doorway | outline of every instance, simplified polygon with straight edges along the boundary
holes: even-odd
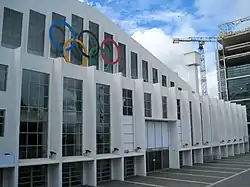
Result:
[[[147,172],[150,172],[160,170],[165,168],[169,168],[169,150],[153,150],[151,151],[147,151],[146,156]]]

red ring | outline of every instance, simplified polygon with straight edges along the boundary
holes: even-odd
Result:
[[[118,62],[120,59],[120,49],[118,45],[114,40],[110,38],[107,38],[103,40],[101,44],[101,48],[104,48],[105,43],[110,42],[112,42],[115,46],[117,50],[117,55],[118,55],[116,60],[113,62],[109,61],[107,57],[105,55],[103,50],[101,50],[101,53],[102,57],[106,63],[113,65],[117,63],[118,63]]]

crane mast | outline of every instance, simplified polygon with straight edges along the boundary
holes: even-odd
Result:
[[[198,50],[200,54],[200,72],[201,88],[202,94],[203,96],[208,95],[207,86],[206,68],[205,58],[204,45],[207,42],[216,42],[217,40],[217,38],[215,37],[190,37],[186,38],[173,38],[173,43],[188,42],[198,42],[199,45]]]

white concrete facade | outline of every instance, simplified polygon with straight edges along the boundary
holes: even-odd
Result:
[[[4,136],[0,137],[0,186],[7,187],[17,187],[20,181],[20,168],[26,166],[46,166],[46,186],[51,187],[63,187],[63,164],[76,162],[82,164],[81,181],[83,185],[97,185],[97,169],[98,161],[109,159],[111,164],[111,179],[124,180],[125,171],[124,160],[129,157],[134,159],[134,175],[146,175],[147,167],[147,161],[146,157],[148,150],[166,149],[169,153],[169,168],[180,168],[181,164],[191,166],[195,163],[204,163],[210,157],[218,158],[231,156],[249,151],[247,128],[246,107],[228,102],[207,97],[202,97],[193,91],[190,86],[167,67],[97,10],[77,1],[71,0],[44,0],[39,6],[38,1],[30,0],[1,0],[0,5],[0,44],[2,39],[4,12],[4,6],[23,13],[21,40],[21,47],[14,49],[0,46],[0,64],[8,66],[7,82],[6,91],[0,91],[0,109],[5,110],[4,129]],[[102,41],[104,31],[113,34],[114,40],[126,44],[126,77],[122,76],[122,73],[118,72],[118,64],[114,65],[114,74],[104,72],[104,64],[103,59],[99,57],[99,70],[94,66],[84,67],[68,63],[62,58],[50,58],[49,28],[52,21],[52,12],[57,12],[66,17],[66,22],[71,23],[71,13],[84,18],[84,28],[88,28],[89,20],[99,24],[99,40]],[[23,69],[49,74],[48,113],[48,122],[46,144],[46,156],[41,158],[19,159],[19,147],[22,87]],[[82,81],[82,137],[80,145],[83,152],[81,156],[63,156],[62,145],[63,133],[64,77],[75,79]],[[110,85],[110,153],[97,154],[96,137],[97,121],[96,117],[97,107],[96,84]],[[30,9],[46,15],[46,23],[44,37],[44,56],[37,56],[27,52],[28,38],[29,13]],[[132,107],[133,115],[123,115],[123,89],[132,90]],[[138,79],[131,79],[130,50],[138,53]],[[151,94],[151,116],[145,118],[144,93]],[[148,61],[148,82],[143,82],[142,60]],[[167,96],[167,117],[163,117],[162,96]],[[158,83],[153,83],[152,68],[156,68],[158,72]],[[167,76],[167,86],[162,86],[162,75]],[[177,102],[178,98],[180,102],[180,117],[177,113]],[[190,100],[192,104],[192,119],[190,119]],[[88,38],[84,36],[83,41],[88,46]],[[170,87],[170,81],[175,82],[175,87]],[[85,150],[91,150],[89,154],[85,155]],[[50,154],[51,151],[56,152],[54,156]],[[180,155],[182,155],[182,164],[180,162]],[[69,33],[65,37],[69,39]],[[116,59],[116,51],[113,58]],[[113,152],[115,148],[119,149]],[[182,88],[181,92],[178,88]]]

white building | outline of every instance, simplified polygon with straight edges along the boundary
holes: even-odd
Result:
[[[167,67],[97,10],[75,0],[45,0],[41,1],[31,0],[0,0],[0,7],[0,149],[0,187],[7,187],[42,186],[55,187],[78,186],[82,184],[95,185],[99,182],[112,179],[121,180],[128,176],[135,175],[146,175],[147,171],[157,170],[163,168],[178,168],[184,165],[190,166],[196,163],[203,163],[208,159],[217,159],[247,152],[249,148],[247,135],[246,108],[240,105],[200,96],[192,91],[191,87]],[[97,36],[100,44],[105,38],[113,38],[120,46],[121,57],[120,62],[108,68],[100,54],[91,61],[97,66],[82,67],[77,59],[82,57],[77,50],[71,50],[70,55],[71,63],[65,63],[64,58],[57,58],[63,55],[51,45],[49,35],[50,26],[56,19],[63,19],[74,27],[78,32],[84,29],[89,30]],[[63,43],[71,37],[70,32],[64,32],[64,26],[60,25],[59,29],[54,29],[53,35],[58,43]],[[83,42],[89,50],[96,45],[94,39],[87,40],[90,35],[83,34]],[[117,57],[117,50],[108,43],[109,51],[114,61]]]

